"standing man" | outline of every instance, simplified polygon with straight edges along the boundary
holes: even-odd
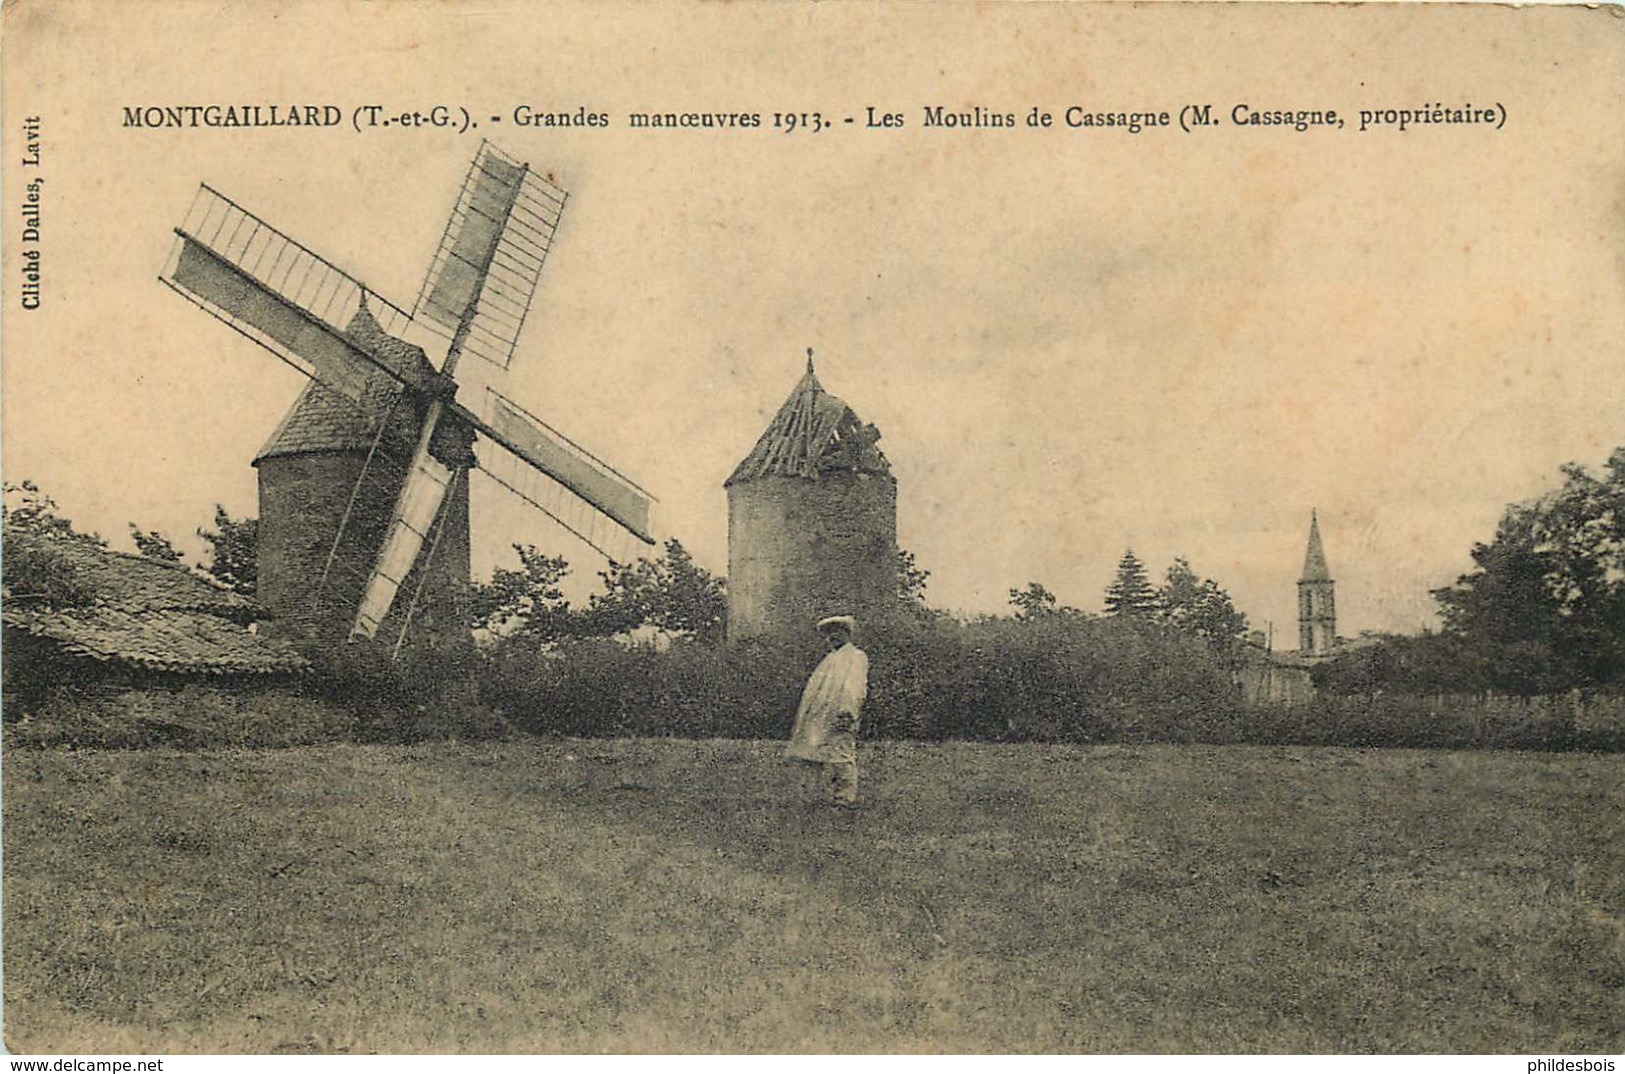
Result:
[[[786,749],[786,760],[822,765],[831,798],[836,805],[852,809],[857,803],[856,739],[860,711],[867,694],[868,659],[865,653],[850,642],[856,624],[852,616],[833,616],[817,622],[829,650],[810,677],[803,692],[791,738]]]

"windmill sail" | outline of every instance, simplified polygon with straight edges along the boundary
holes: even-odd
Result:
[[[441,374],[449,379],[465,349],[481,354],[481,334],[507,342],[507,350],[490,349],[486,357],[505,367],[543,260],[537,255],[523,292],[524,305],[515,320],[500,311],[500,257],[514,255],[507,237],[515,211],[524,197],[528,167],[514,164],[483,141],[450,218],[418,307],[424,319],[452,331]],[[436,396],[429,405],[419,443],[375,565],[367,582],[351,635],[371,638],[389,613],[403,580],[413,567],[450,481],[450,472],[429,453],[434,432],[445,408],[445,400]]]
[[[380,369],[407,383],[407,373],[345,332],[365,306],[386,332],[398,332],[409,322],[405,312],[372,294],[361,283],[204,184],[180,229],[163,282],[321,384],[356,403],[360,401],[370,379]]]
[[[420,451],[414,460],[377,562],[365,588],[351,634],[372,638],[388,615],[401,586],[411,572],[438,517],[447,492],[457,473],[425,451]]]
[[[489,439],[562,486],[645,543],[654,543],[649,531],[652,497],[636,484],[493,389],[487,389],[486,421],[474,423]]]
[[[416,305],[414,318],[444,331],[449,336],[463,332],[458,349],[505,369],[509,365],[545,260],[558,227],[567,195],[563,190],[508,158],[488,142],[482,144],[467,175]]]
[[[478,463],[480,472],[505,491],[546,517],[558,527],[611,563],[629,563],[643,551],[648,543],[611,520],[567,488],[516,455],[506,451],[483,453]]]

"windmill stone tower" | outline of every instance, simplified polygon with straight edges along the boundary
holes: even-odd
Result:
[[[1337,643],[1334,585],[1326,560],[1316,514],[1312,512],[1305,562],[1298,586],[1300,652],[1313,655],[1327,654]]]
[[[421,348],[386,335],[363,304],[344,334],[386,361],[397,377],[378,369],[368,376],[359,403],[353,403],[314,381],[307,385],[254,460],[259,488],[258,598],[275,618],[266,628],[279,636],[337,644],[346,639],[370,569],[382,546],[425,418],[426,400],[406,390],[402,381],[431,384],[437,374]],[[415,606],[402,599],[392,611],[389,623],[398,632],[404,616],[411,613],[414,646],[457,647],[470,643],[470,531],[467,481],[451,487],[433,556],[421,559],[403,585],[403,592],[419,594]],[[453,419],[438,424],[430,447],[433,455],[451,468],[471,464],[474,429]]]
[[[823,389],[815,374],[809,349],[806,372],[755,445],[725,482],[729,506],[728,638],[731,642],[772,635],[803,636],[817,619],[833,614],[855,614],[861,623],[891,611],[897,594],[896,480],[878,446],[879,430],[861,421],[848,405]]]

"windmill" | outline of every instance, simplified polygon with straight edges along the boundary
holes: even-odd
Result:
[[[633,540],[649,545],[650,494],[510,399],[501,390],[568,196],[549,180],[482,141],[459,194],[411,314],[207,185],[202,185],[177,235],[161,281],[311,379],[259,459],[298,458],[300,473],[271,489],[261,469],[261,597],[273,613],[303,622],[308,637],[385,638],[396,656],[448,577],[468,588],[467,475],[475,467],[613,562]],[[469,355],[490,365],[492,378],[472,409],[457,399],[459,362]],[[267,548],[267,525],[274,522],[284,535]]]

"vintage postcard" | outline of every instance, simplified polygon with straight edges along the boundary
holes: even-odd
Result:
[[[1618,1053],[1625,966],[1619,765],[1625,722],[1625,16],[1619,7],[940,3],[192,3],[14,0],[3,8],[4,1038],[17,1053]]]

